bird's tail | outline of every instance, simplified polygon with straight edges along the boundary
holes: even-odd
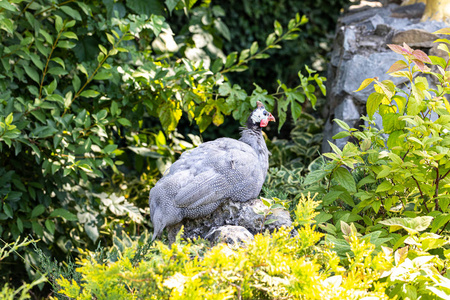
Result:
[[[152,242],[161,234],[165,226],[164,221],[160,207],[157,205],[156,201],[151,201],[153,200],[149,199],[150,209],[150,215],[154,230],[152,238]]]

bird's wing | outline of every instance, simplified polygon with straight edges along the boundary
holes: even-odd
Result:
[[[252,148],[245,144],[232,139],[219,139],[212,142],[206,143],[184,155],[172,166],[168,175],[171,180],[176,180],[177,184],[180,188],[176,194],[174,201],[178,207],[193,208],[205,205],[217,201],[226,197],[232,193],[233,189],[237,190],[241,189],[250,182],[258,167],[258,162],[256,154]]]

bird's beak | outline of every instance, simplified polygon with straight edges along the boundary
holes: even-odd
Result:
[[[269,113],[269,115],[268,120],[271,121],[276,122],[276,120],[273,116],[273,115]]]

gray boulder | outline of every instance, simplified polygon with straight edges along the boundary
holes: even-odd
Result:
[[[344,121],[351,127],[358,128],[361,123],[359,118],[366,113],[366,102],[368,97],[374,90],[372,86],[355,93],[362,81],[367,78],[378,77],[380,81],[390,79],[399,87],[405,88],[405,79],[392,77],[385,73],[394,62],[403,58],[400,54],[396,54],[388,48],[386,44],[397,44],[402,45],[404,41],[411,47],[420,49],[431,55],[439,55],[440,52],[433,43],[434,39],[439,38],[432,32],[448,26],[444,23],[435,21],[419,22],[425,7],[423,3],[406,6],[400,6],[394,3],[389,3],[382,7],[360,7],[345,14],[338,21],[336,35],[330,55],[330,61],[327,77],[327,104],[322,113],[323,117],[327,120],[324,129],[324,141],[322,145],[322,152],[331,152],[328,141],[334,142],[340,149],[346,144],[347,140],[343,139],[335,141],[331,138],[342,129],[332,120],[336,118]],[[377,127],[382,128],[382,123],[376,119]]]
[[[288,211],[280,208],[272,209],[270,214],[268,214],[268,208],[264,205],[260,199],[253,199],[246,202],[236,202],[228,200],[221,205],[211,214],[204,217],[193,219],[186,219],[174,226],[168,227],[168,232],[169,242],[173,243],[182,225],[184,229],[182,237],[186,239],[202,238],[207,239],[214,243],[222,241],[234,240],[241,241],[247,240],[248,234],[244,232],[242,228],[246,229],[251,236],[267,231],[272,232],[277,228],[283,226],[288,227],[293,224]],[[225,227],[230,225],[234,227]],[[291,233],[296,235],[296,232]]]

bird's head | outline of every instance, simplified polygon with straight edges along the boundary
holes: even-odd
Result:
[[[257,107],[251,114],[248,119],[246,124],[248,128],[253,129],[259,129],[268,125],[269,121],[276,121],[272,114],[266,110],[263,104],[259,101],[257,101]]]

